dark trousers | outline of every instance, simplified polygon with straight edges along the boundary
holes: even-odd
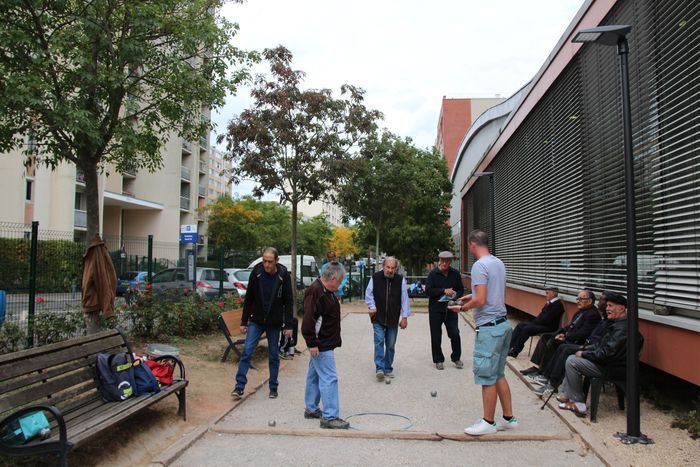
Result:
[[[445,361],[441,346],[442,336],[442,325],[444,324],[451,342],[452,353],[451,354],[451,361],[456,361],[461,359],[461,340],[458,327],[459,319],[458,313],[447,311],[445,312],[429,312],[429,319],[431,338],[432,358],[434,363],[443,362]]]
[[[520,323],[514,328],[512,336],[510,346],[516,353],[520,353],[523,349],[526,342],[530,337],[544,333],[552,329],[546,326],[530,323]]]
[[[552,386],[557,387],[561,384],[564,378],[566,361],[569,356],[574,354],[581,349],[581,345],[575,344],[565,343],[558,346],[552,357],[545,367],[542,373],[549,381]]]
[[[545,333],[541,335],[539,341],[531,358],[531,362],[539,366],[541,370],[544,368],[551,359],[561,342],[554,339],[557,334],[555,331],[550,333]]]

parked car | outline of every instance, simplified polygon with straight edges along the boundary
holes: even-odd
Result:
[[[235,287],[229,282],[228,277],[225,272],[215,268],[196,268],[196,291],[202,298],[213,298],[218,297],[220,282],[223,277],[223,286],[224,292],[236,292]],[[192,289],[192,281],[186,281],[186,273],[184,268],[170,268],[159,272],[152,277],[151,287],[154,294],[162,293],[168,290],[177,290],[186,291]],[[140,289],[146,289],[145,284],[139,284]]]
[[[119,275],[117,282],[116,295],[121,296],[125,294],[129,289],[134,289],[138,288],[138,284],[146,281],[147,275],[148,273],[145,271],[128,271]]]
[[[246,294],[249,279],[252,269],[245,269],[227,268],[223,270],[228,274],[228,278],[231,283],[236,289],[240,297],[244,298]]]
[[[314,257],[305,255],[297,255],[297,266],[296,270],[297,284],[297,288],[301,288],[308,287],[313,281],[319,277],[319,271],[318,266]],[[291,265],[292,259],[291,255],[279,255],[278,262],[286,267],[291,274]],[[262,256],[251,262],[248,268],[251,269],[253,268],[258,264],[262,262]]]

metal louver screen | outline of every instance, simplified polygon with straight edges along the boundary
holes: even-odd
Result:
[[[585,45],[499,153],[487,170],[495,172],[496,234],[496,253],[506,264],[509,283],[538,288],[554,284],[571,293],[582,287],[603,290],[626,291],[626,260],[622,124],[618,59],[615,47]],[[603,24],[631,24],[629,65],[630,69],[637,208],[639,300],[645,308],[663,305],[677,313],[700,316],[700,93],[700,33],[696,24],[700,21],[700,2],[663,0],[620,1]],[[490,231],[488,177],[481,177],[464,198],[464,236],[475,227]]]

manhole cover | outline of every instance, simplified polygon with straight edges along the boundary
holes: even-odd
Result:
[[[410,429],[414,423],[410,418],[399,414],[387,413],[361,413],[348,416],[345,419],[350,422],[352,429],[363,431],[377,431],[381,432],[388,431],[397,431]]]

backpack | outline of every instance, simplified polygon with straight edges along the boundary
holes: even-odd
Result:
[[[96,363],[98,387],[103,398],[108,402],[124,400],[134,395],[135,387],[134,370],[132,358],[128,353],[119,353],[115,354],[99,353],[97,357]]]
[[[134,361],[134,368],[135,390],[136,396],[152,394],[159,392],[160,388],[157,381],[148,365],[141,360],[139,359]]]
[[[173,383],[173,375],[174,369],[171,365],[164,361],[158,361],[149,359],[145,362],[150,369],[154,377],[156,378],[160,385],[169,385]]]

